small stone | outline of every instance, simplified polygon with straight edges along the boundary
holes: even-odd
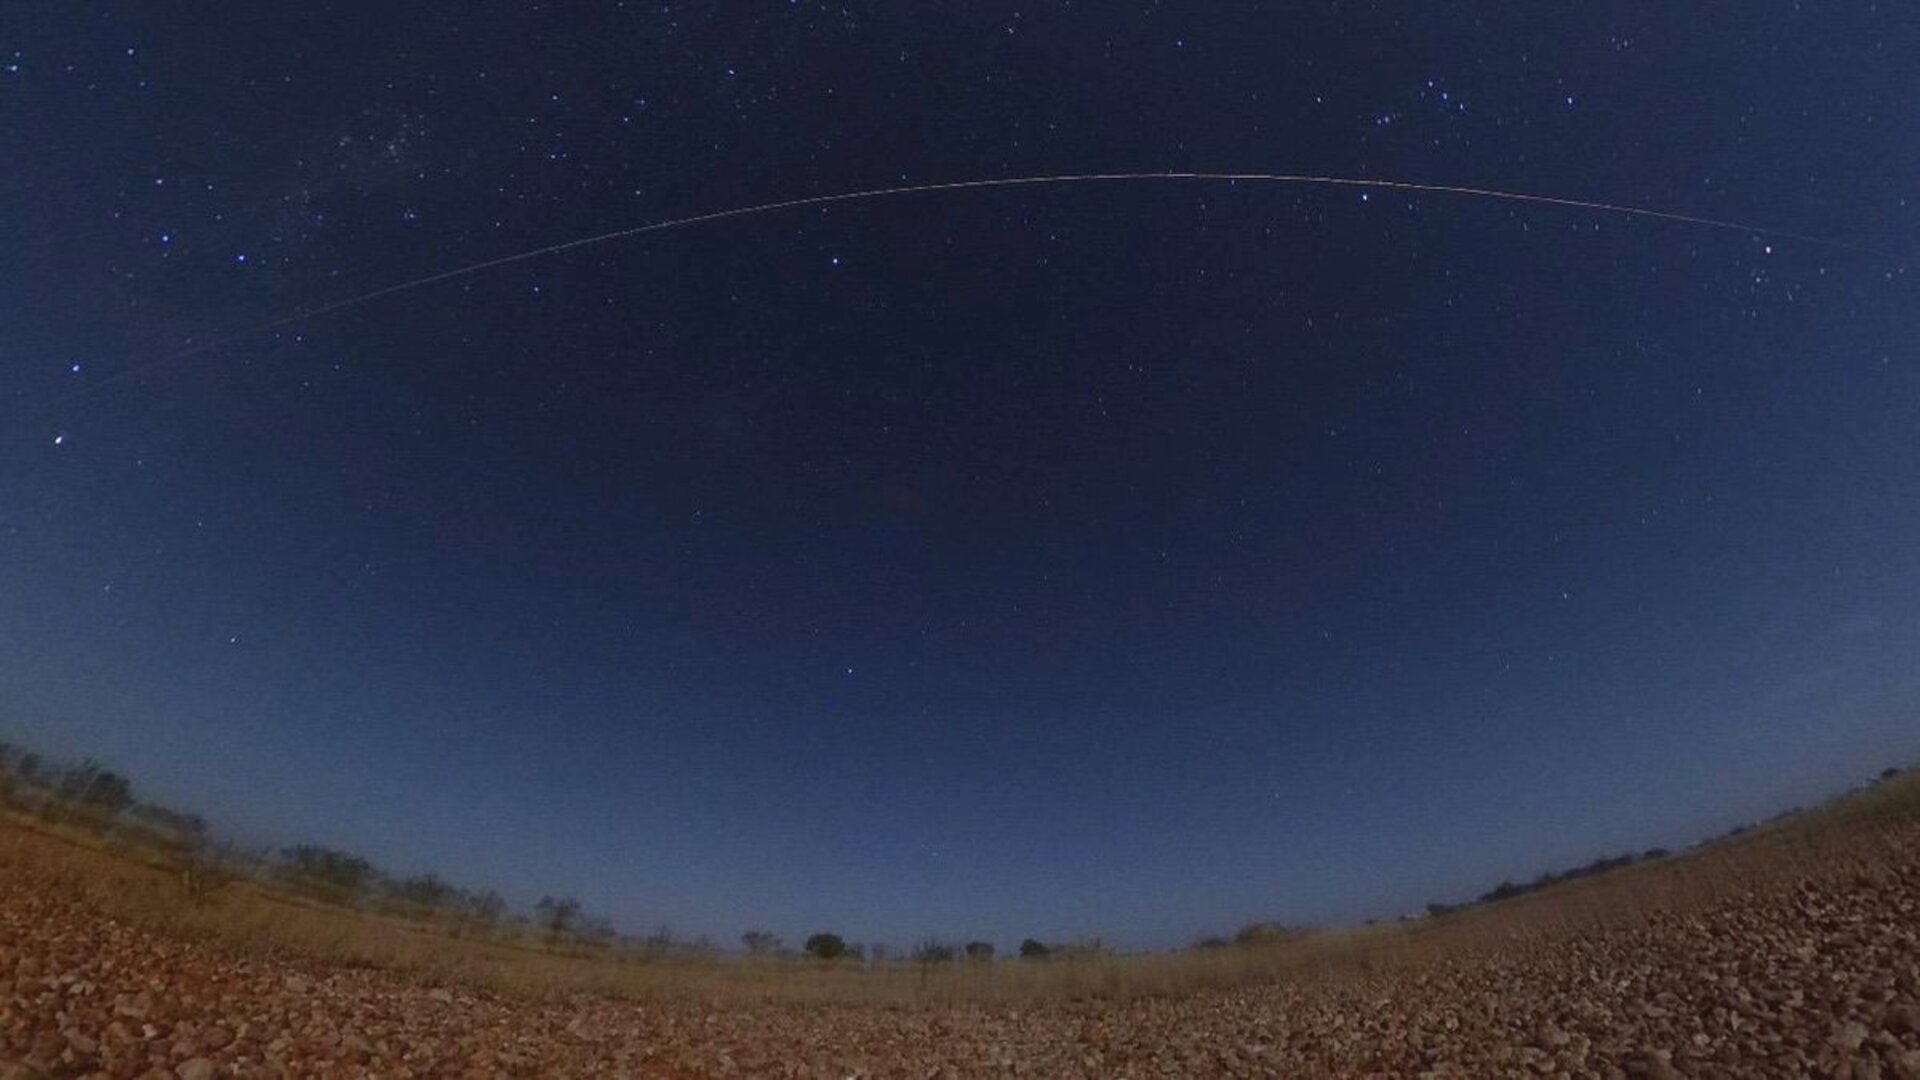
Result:
[[[175,1073],[179,1080],[213,1080],[216,1074],[215,1067],[211,1061],[204,1057],[194,1057],[175,1067]]]
[[[1656,1051],[1643,1054],[1635,1063],[1637,1067],[1629,1070],[1630,1074],[1646,1077],[1650,1080],[1683,1080],[1683,1074],[1671,1064],[1670,1056]]]
[[[1887,1031],[1896,1034],[1920,1034],[1920,1006],[1909,1004],[1897,1004],[1886,1009],[1882,1017],[1881,1026]]]
[[[1836,1027],[1829,1039],[1830,1045],[1848,1053],[1856,1051],[1866,1039],[1869,1033],[1864,1025],[1854,1021],[1848,1021]]]

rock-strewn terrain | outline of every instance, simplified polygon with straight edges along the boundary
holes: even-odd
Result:
[[[585,997],[543,1001],[423,981],[420,976],[290,956],[252,957],[139,930],[55,890],[0,879],[0,1080],[38,1075],[203,1078],[223,1076],[1026,1076],[1794,1076],[1920,1078],[1920,823],[1907,822],[1874,836],[1871,859],[1785,867],[1775,876],[1724,888],[1714,900],[1601,928],[1528,931],[1503,948],[1476,946],[1293,983],[1110,1003],[920,1007],[658,1004]]]

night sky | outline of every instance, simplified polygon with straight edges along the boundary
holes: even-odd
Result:
[[[890,185],[1089,171],[1264,170],[1480,186],[1729,219],[1898,252],[1920,250],[1920,21],[1901,5],[1446,4],[421,4],[317,1],[303,4],[8,3],[0,28],[0,735],[125,768],[146,792],[261,840],[321,842],[527,899],[567,891],[630,930],[840,932],[855,940],[1100,935],[1133,947],[1174,945],[1257,918],[1320,923],[1395,914],[1617,850],[1676,845],[1846,786],[1920,749],[1920,310],[1902,262],[1760,234],[1489,199],[1244,183],[1133,182],[904,195],[749,216],[526,260],[248,335],[302,309],[521,251],[666,218]]]

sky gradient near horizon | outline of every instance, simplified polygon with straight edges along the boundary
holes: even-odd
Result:
[[[1218,183],[1129,183],[913,195],[742,218],[526,261],[247,337],[92,388],[175,350],[386,285],[610,229],[757,203],[900,184],[1136,169],[1301,172],[1507,189],[1747,222],[1903,253],[1920,248],[1920,24],[1895,9],[1622,5],[1127,5],[398,5],[343,1],[218,12],[180,3],[44,5],[1,15],[0,332],[0,736],[123,767],[150,793],[260,839],[326,843],[526,900],[568,892],[630,931],[839,933],[857,941],[1100,936],[1134,947],[1173,945],[1257,919],[1321,923],[1395,914],[1617,851],[1678,844],[1825,794],[1920,753],[1920,305],[1902,262],[1749,233],[1462,197]]]

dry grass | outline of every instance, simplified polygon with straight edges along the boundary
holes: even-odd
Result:
[[[1920,817],[1920,775],[1906,774],[1801,816],[1687,853],[1436,918],[1325,932],[1261,947],[1042,962],[825,964],[802,960],[644,958],[627,954],[554,950],[534,941],[317,903],[276,887],[238,879],[197,898],[189,891],[176,858],[148,847],[13,813],[0,822],[0,874],[73,895],[105,914],[148,929],[246,955],[305,956],[411,972],[422,978],[544,998],[584,993],[614,997],[719,1003],[912,1004],[1107,1002],[1286,981],[1298,984],[1453,961],[1472,953],[1519,951],[1563,933],[1628,928],[1663,913],[1684,912],[1767,881],[1849,861],[1866,867],[1889,857],[1890,830]]]

